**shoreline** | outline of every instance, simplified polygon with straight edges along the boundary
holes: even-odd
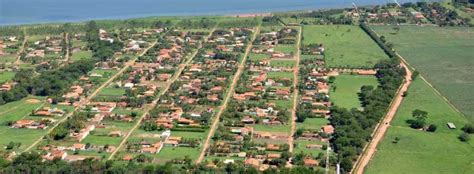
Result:
[[[95,17],[87,17],[80,19],[54,19],[48,20],[48,19],[33,21],[35,22],[4,22],[0,21],[0,27],[5,27],[18,26],[22,27],[32,25],[55,25],[69,23],[83,23],[94,20],[97,21],[108,21],[131,20],[135,20],[151,18],[185,18],[208,17],[249,17],[249,15],[263,15],[283,13],[292,13],[314,11],[318,11],[333,10],[351,8],[353,4],[348,4],[343,6],[334,4],[334,6],[321,6],[320,8],[312,6],[311,7],[303,6],[298,6],[281,8],[267,9],[269,10],[259,9],[241,10],[237,10],[233,12],[228,12],[224,10],[220,10],[207,12],[193,12],[189,13],[181,12],[174,13],[152,14],[136,14],[115,16]],[[369,7],[373,6],[380,5],[378,2],[373,4],[365,4],[358,7]]]

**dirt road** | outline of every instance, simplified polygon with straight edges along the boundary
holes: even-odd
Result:
[[[299,93],[298,86],[299,81],[298,80],[299,73],[300,53],[300,48],[302,33],[302,27],[299,27],[299,32],[297,42],[297,49],[295,59],[295,64],[293,76],[294,76],[293,85],[294,92],[293,93],[293,107],[291,113],[292,117],[291,118],[291,129],[289,138],[288,142],[289,146],[289,153],[293,152],[294,146],[294,142],[293,144],[294,139],[294,135],[296,130],[296,114],[298,102],[298,97]]]
[[[18,52],[18,54],[17,58],[15,62],[16,65],[19,65],[21,61],[20,58],[21,58],[21,54],[24,52],[27,41],[26,29],[24,31],[24,38],[21,46]]]
[[[363,153],[356,162],[352,173],[358,174],[362,174],[364,172],[365,168],[368,164],[374,155],[376,151],[377,146],[381,140],[382,140],[390,125],[390,124],[403,100],[403,92],[407,91],[412,81],[411,77],[412,73],[403,59],[401,62],[401,66],[405,68],[406,72],[405,80],[404,82],[395,96],[395,98],[392,102],[388,111],[385,117],[378,124],[375,129],[373,134],[372,139],[366,147]]]
[[[207,149],[208,149],[211,140],[219,123],[220,117],[225,110],[230,99],[234,91],[234,89],[239,79],[245,68],[245,66],[246,60],[250,51],[252,47],[253,42],[255,39],[260,30],[260,26],[257,26],[250,42],[247,46],[243,59],[240,63],[237,71],[233,78],[232,82],[225,98],[223,101],[223,103],[220,107],[219,111],[215,116],[213,119],[213,122],[210,128],[210,130],[202,149],[202,150],[196,162],[198,164],[203,160]]]

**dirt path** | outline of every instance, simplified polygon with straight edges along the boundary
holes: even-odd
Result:
[[[295,64],[293,76],[294,76],[293,85],[294,92],[293,93],[293,105],[291,113],[292,117],[291,118],[291,129],[289,139],[288,137],[289,152],[292,153],[294,148],[294,142],[293,144],[294,139],[294,135],[296,130],[296,114],[298,103],[298,97],[299,93],[298,86],[299,80],[298,82],[299,74],[300,52],[300,48],[302,33],[302,27],[299,27],[299,31],[297,43],[296,49],[297,47],[296,55],[294,56],[295,58],[296,63]]]
[[[27,148],[23,151],[25,152],[29,151],[39,143],[58,126],[63,122],[67,120],[69,117],[73,116],[73,114],[81,108],[87,105],[91,99],[99,93],[102,89],[106,87],[117,78],[131,66],[138,58],[139,57],[145,54],[148,50],[154,46],[157,42],[154,42],[140,54],[133,59],[126,63],[124,67],[111,77],[92,93],[88,96],[84,98],[81,99],[78,104],[74,109],[74,110],[69,113],[66,115],[53,126],[48,130],[46,134],[42,136]]]
[[[358,174],[362,174],[364,172],[365,168],[368,164],[374,155],[376,151],[377,146],[384,136],[386,132],[390,126],[390,124],[403,100],[402,94],[407,91],[412,81],[411,77],[412,73],[408,67],[406,63],[402,57],[401,66],[407,71],[404,82],[395,96],[395,98],[392,102],[388,111],[385,117],[379,122],[374,131],[372,135],[372,139],[366,147],[365,150],[361,155],[356,162],[352,173]]]
[[[22,44],[22,45],[19,50],[18,53],[17,60],[16,58],[15,64],[18,65],[20,64],[21,60],[20,61],[21,55],[24,52],[26,43],[27,43],[27,38],[28,40],[26,33],[26,28],[24,31],[24,38]]]
[[[65,38],[66,50],[65,57],[64,61],[66,65],[67,64],[69,60],[70,56],[68,55],[70,54],[69,50],[70,52],[69,41],[70,43],[69,38],[69,33],[66,32],[64,36]]]
[[[165,94],[169,89],[172,84],[178,79],[186,67],[187,66],[192,62],[193,58],[197,55],[199,51],[207,40],[212,34],[215,30],[215,28],[214,28],[210,31],[209,35],[204,38],[203,43],[199,45],[197,49],[191,55],[186,61],[185,63],[180,65],[178,70],[173,76],[166,84],[162,91],[156,96],[151,105],[149,105],[144,108],[144,112],[140,118],[132,128],[126,135],[122,140],[118,147],[112,152],[108,159],[109,160],[113,159],[113,158],[116,154],[126,143],[131,134],[138,128],[139,128],[141,123],[144,119],[149,113],[157,104],[161,96]]]
[[[201,152],[197,160],[196,159],[196,164],[197,164],[201,163],[205,156],[206,152],[206,151],[209,147],[209,145],[217,127],[220,120],[220,117],[224,111],[234,91],[234,89],[239,79],[245,68],[246,61],[249,53],[250,53],[253,43],[257,35],[260,31],[260,26],[257,26],[250,42],[247,46],[243,59],[240,63],[237,71],[233,78],[232,82],[230,86],[230,89],[228,90],[222,105],[220,107],[219,111],[215,116],[213,119],[213,122],[210,128],[208,135],[204,144]]]

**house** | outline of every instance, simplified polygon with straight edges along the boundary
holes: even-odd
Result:
[[[13,85],[9,83],[4,83],[6,84],[2,84],[0,87],[0,91],[10,91],[11,90]]]
[[[64,111],[57,108],[43,107],[43,108],[36,110],[34,113],[35,116],[62,116],[66,113]]]
[[[310,167],[314,167],[320,164],[319,163],[317,160],[316,160],[309,158],[305,158],[304,161],[304,166]]]
[[[377,71],[375,70],[360,70],[356,72],[359,74],[357,75],[376,75],[377,73]]]
[[[248,116],[245,116],[241,121],[242,123],[247,124],[254,124],[255,122],[255,121],[252,117]]]
[[[267,158],[270,159],[274,159],[281,158],[281,154],[277,153],[269,153],[268,155],[267,153]]]
[[[81,86],[75,85],[70,87],[70,91],[67,93],[63,95],[63,97],[68,99],[71,98],[76,99],[78,98],[83,94],[84,90]]]
[[[54,150],[52,151],[47,153],[46,155],[42,156],[42,158],[46,160],[50,160],[59,159],[64,160],[67,156],[68,155],[67,152],[60,150]]]
[[[146,153],[155,154],[160,152],[163,146],[163,143],[159,142],[158,142],[154,144],[150,146],[151,145],[142,146],[141,150],[139,150],[143,153]]]
[[[166,146],[170,146],[175,147],[179,145],[179,143],[182,139],[182,137],[177,137],[172,136],[168,137],[164,142],[165,147]]]
[[[85,150],[86,148],[85,149],[86,145],[85,144],[75,143],[74,145],[73,143],[73,148],[72,149],[76,151],[79,150]]]
[[[124,135],[122,131],[116,130],[118,131],[113,131],[108,134],[108,136],[113,137],[120,137]]]
[[[290,94],[290,90],[288,89],[277,89],[276,92],[277,95],[289,95]]]
[[[126,155],[121,159],[124,161],[130,161],[134,158],[130,155]]]
[[[277,144],[267,144],[266,149],[267,150],[273,151],[277,151],[280,150],[280,146]]]
[[[46,125],[42,123],[37,122],[33,120],[22,119],[17,121],[13,124],[12,128],[19,128],[36,129],[45,129],[46,127]]]
[[[210,101],[216,102],[214,101],[219,101],[219,97],[218,94],[210,94],[212,95],[207,95],[207,99]]]
[[[45,56],[45,50],[35,50],[31,52],[26,55],[26,57],[39,57],[44,58]]]
[[[166,81],[172,77],[172,74],[168,74],[166,73],[164,74],[160,74],[158,75],[158,79],[162,81]]]
[[[258,159],[252,158],[247,158],[244,163],[246,164],[244,165],[255,167],[259,167],[260,165],[260,161]]]
[[[334,132],[334,127],[331,125],[326,125],[321,128],[323,130],[321,131],[327,134],[333,134]]]

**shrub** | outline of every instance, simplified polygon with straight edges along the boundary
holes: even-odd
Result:
[[[437,130],[437,126],[433,124],[429,125],[429,126],[427,130],[429,132],[435,132]]]

